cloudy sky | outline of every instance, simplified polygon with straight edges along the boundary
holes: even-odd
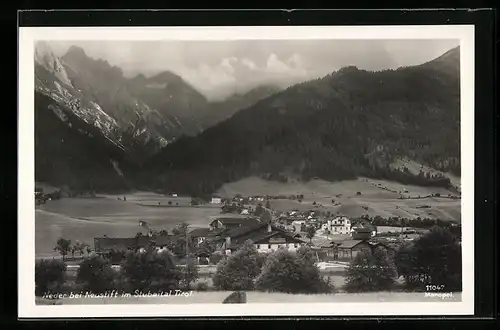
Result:
[[[320,77],[348,65],[354,65],[361,69],[378,70],[420,64],[433,59],[459,44],[458,40],[244,40],[240,41],[71,41],[50,42],[54,52],[61,57],[72,44],[82,47],[90,57],[107,60],[110,64],[121,67],[127,77],[142,73],[148,76],[164,70],[169,70],[180,75],[209,99],[220,99],[236,92],[243,92],[260,84],[276,84],[282,87],[299,82]]]

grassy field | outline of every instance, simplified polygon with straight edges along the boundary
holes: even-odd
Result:
[[[392,182],[362,178],[355,180],[336,182],[332,183],[321,180],[315,180],[305,183],[296,182],[290,183],[269,182],[258,178],[253,177],[224,185],[218,192],[224,196],[233,196],[238,193],[245,196],[254,195],[296,195],[303,194],[304,198],[301,202],[294,200],[271,200],[271,207],[279,211],[306,210],[322,210],[352,217],[359,217],[365,214],[372,216],[378,215],[382,217],[431,218],[460,221],[461,215],[461,200],[441,197],[417,198],[438,193],[442,196],[457,195],[443,188],[411,186]],[[427,204],[430,208],[419,208]],[[413,199],[400,199],[401,196]],[[358,191],[362,195],[357,195]]]
[[[65,198],[48,202],[37,207],[35,214],[36,244],[35,243],[36,256],[43,257],[55,255],[53,248],[58,238],[63,237],[74,241],[78,240],[93,245],[93,238],[105,235],[112,237],[130,237],[141,231],[145,234],[145,228],[137,226],[140,220],[147,221],[155,230],[165,229],[170,230],[179,223],[185,222],[193,226],[207,226],[215,216],[220,216],[220,206],[214,205],[189,206],[190,198],[181,196],[175,197],[145,192],[137,192],[124,195],[102,195],[95,197]],[[438,193],[445,197],[453,193],[443,188],[437,188],[406,186],[398,183],[362,178],[355,180],[332,183],[316,179],[306,183],[297,182],[291,183],[270,182],[254,177],[223,185],[218,193],[224,197],[232,197],[238,193],[245,196],[256,195],[304,195],[304,199],[300,202],[293,200],[271,200],[271,207],[279,211],[306,210],[315,210],[330,211],[336,214],[357,217],[364,215],[388,217],[431,218],[460,221],[461,216],[460,199],[437,197],[414,199],[400,199],[401,196],[414,198]],[[429,208],[420,208],[424,205]]]
[[[220,215],[220,208],[211,206],[186,206],[187,198],[181,197],[175,198],[149,193],[136,193],[127,196],[127,201],[118,200],[117,197],[123,198],[123,195],[117,196],[99,196],[95,198],[65,198],[48,202],[37,207],[35,214],[35,252],[37,257],[44,257],[56,255],[53,248],[58,238],[62,237],[76,241],[86,242],[92,246],[94,237],[100,237],[104,235],[111,237],[133,237],[138,231],[146,232],[144,228],[137,225],[140,220],[147,221],[152,228],[170,230],[179,223],[184,222],[194,226],[207,226],[214,216]],[[162,207],[168,205],[168,201],[172,201],[173,206]],[[174,206],[178,202],[180,206]],[[157,206],[160,201],[161,207]]]
[[[461,301],[461,293],[453,293],[451,297],[444,298],[436,297],[426,297],[424,293],[392,292],[385,292],[363,293],[356,294],[348,293],[322,294],[292,294],[276,293],[254,292],[247,292],[247,303],[353,303],[360,302],[364,303],[375,302],[454,302]],[[189,296],[144,297],[133,296],[129,297],[105,298],[82,298],[78,299],[64,298],[58,302],[64,305],[73,304],[172,304],[221,303],[231,292],[225,291],[203,292],[194,292]],[[51,302],[44,299],[37,298],[36,304],[48,304]]]

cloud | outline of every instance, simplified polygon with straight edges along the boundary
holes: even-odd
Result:
[[[257,69],[257,65],[254,62],[247,58],[243,58],[241,61],[242,65],[244,65],[246,67],[251,70],[255,70]]]
[[[295,53],[284,61],[280,60],[276,54],[272,53],[268,57],[263,66],[259,66],[253,61],[246,57],[239,58],[234,56],[225,58],[211,65],[203,63],[194,68],[184,67],[174,70],[197,89],[204,94],[210,99],[221,99],[229,96],[234,93],[239,93],[244,92],[259,85],[271,83],[283,87],[287,87],[291,84],[305,80],[315,78],[322,74],[312,70],[307,70],[304,66],[304,62],[299,54]]]
[[[270,54],[267,60],[266,69],[266,71],[274,73],[286,73],[290,68],[283,62],[279,60],[277,55],[273,53],[274,54]]]

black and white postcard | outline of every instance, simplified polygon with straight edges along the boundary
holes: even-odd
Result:
[[[474,311],[474,27],[467,25],[439,26],[137,27],[20,27],[19,32],[19,243],[19,317],[109,317],[367,315],[472,315]]]

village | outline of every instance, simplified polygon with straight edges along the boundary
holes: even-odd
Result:
[[[397,227],[392,227],[393,231],[378,232],[377,227],[366,218],[351,218],[343,215],[325,214],[314,210],[304,211],[279,212],[270,208],[269,200],[278,197],[262,196],[237,196],[231,199],[213,196],[208,203],[221,206],[221,215],[212,220],[207,227],[188,228],[186,224],[185,235],[191,242],[199,264],[209,264],[211,259],[206,250],[196,248],[204,243],[213,245],[214,254],[231,255],[246,241],[250,240],[259,253],[267,253],[282,249],[294,251],[303,246],[308,246],[315,252],[318,267],[328,267],[329,263],[344,263],[353,259],[361,251],[370,251],[381,246],[391,255],[402,242],[411,241],[429,231],[429,229]],[[103,255],[131,250],[142,251],[151,246],[161,251],[169,248],[176,235],[162,230],[155,230],[145,221],[139,221],[139,225],[148,231],[144,234],[139,233],[134,237],[123,238],[102,236],[94,238],[94,252]],[[203,203],[198,200],[191,203]]]
[[[364,215],[359,217],[350,216],[321,207],[321,203],[301,194],[295,195],[258,195],[244,196],[240,194],[231,197],[214,195],[201,199],[172,193],[163,195],[142,193],[107,196],[97,196],[91,193],[69,194],[61,189],[50,190],[36,189],[35,194],[37,208],[60,204],[77,203],[84,205],[113,205],[118,210],[138,206],[144,210],[129,218],[121,226],[129,228],[130,236],[116,236],[107,230],[98,235],[81,240],[69,235],[47,243],[53,247],[52,257],[37,257],[37,267],[42,267],[46,264],[61,262],[63,266],[55,264],[50,267],[62,267],[64,275],[60,280],[66,291],[72,292],[81,285],[82,277],[91,276],[83,286],[102,287],[92,276],[108,276],[104,270],[102,274],[92,274],[96,262],[114,270],[109,286],[114,289],[134,285],[148,289],[156,281],[165,282],[168,288],[179,288],[174,283],[199,291],[230,291],[238,288],[241,277],[254,278],[245,286],[252,291],[257,282],[255,275],[265,271],[263,261],[274,259],[283,252],[299,257],[305,250],[310,257],[306,263],[316,269],[317,275],[298,275],[309,277],[319,276],[315,284],[301,284],[306,293],[327,293],[333,290],[350,290],[348,281],[352,282],[352,267],[359,263],[372,263],[383,254],[395,271],[387,275],[390,283],[400,283],[401,277],[410,276],[403,281],[412,281],[413,275],[396,272],[396,259],[403,248],[424,238],[436,227],[446,229],[460,241],[461,226],[455,222],[420,218],[406,219]],[[246,274],[248,265],[240,269],[236,260],[246,253],[256,253],[248,262],[255,263],[257,273]],[[299,203],[301,208],[284,210],[273,203],[278,200],[287,200]],[[357,290],[371,290],[371,276],[359,271],[357,277],[369,284],[361,284]],[[168,263],[180,272],[166,279],[154,269],[165,267],[168,275]],[[147,215],[150,210],[158,214],[179,214],[176,220],[163,217],[151,220]],[[182,217],[194,210],[204,219]],[[377,290],[391,290],[392,285],[380,286]],[[265,290],[275,291],[274,284],[269,284]],[[230,276],[223,283],[216,276]],[[286,269],[290,266],[284,261],[279,267]],[[151,262],[155,259],[159,264],[155,267]],[[306,272],[309,266],[299,266]],[[96,228],[91,231],[98,234],[100,230]],[[138,277],[145,281],[136,283]],[[385,265],[373,265],[376,269]],[[38,270],[44,275],[47,270]]]

